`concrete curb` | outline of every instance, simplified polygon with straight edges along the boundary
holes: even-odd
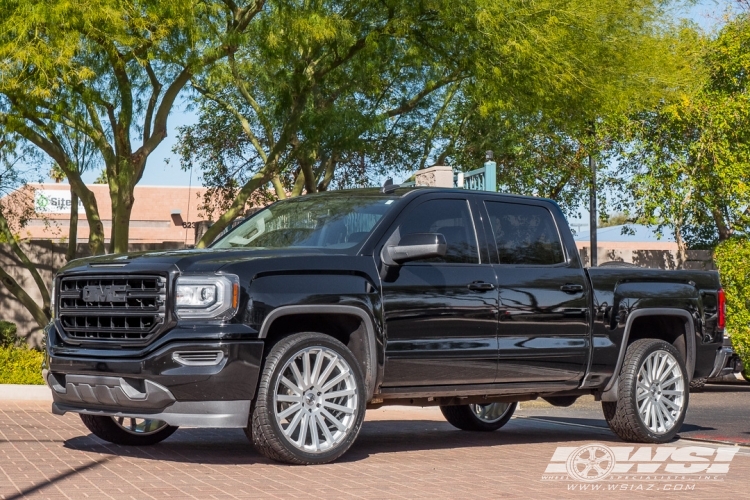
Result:
[[[0,384],[0,401],[52,401],[51,390],[47,385],[27,385],[5,384]]]

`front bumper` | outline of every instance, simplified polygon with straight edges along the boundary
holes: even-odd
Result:
[[[69,412],[122,417],[136,417],[162,420],[171,425],[201,427],[243,427],[247,425],[251,401],[255,396],[263,350],[263,341],[207,341],[171,342],[152,352],[136,359],[62,355],[55,354],[48,347],[44,379],[53,391],[53,413],[62,414]],[[198,365],[184,362],[192,356],[202,360]],[[215,359],[206,361],[204,353],[216,353]]]

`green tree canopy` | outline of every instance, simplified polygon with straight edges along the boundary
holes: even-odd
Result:
[[[50,2],[35,0],[14,0],[2,4],[0,10],[0,125],[33,143],[57,163],[67,176],[73,189],[82,201],[91,230],[90,245],[94,254],[103,252],[104,234],[94,194],[87,189],[63,145],[62,136],[72,136],[66,130],[84,134],[96,147],[107,172],[113,215],[111,251],[126,253],[134,187],[142,177],[149,156],[167,135],[167,120],[179,94],[191,78],[231,51],[237,37],[263,6],[263,1],[253,1],[241,6],[231,1],[206,2],[191,0],[91,0]]]
[[[632,176],[629,185],[632,196],[631,210],[638,216],[657,224],[673,227],[677,236],[689,245],[712,245],[736,235],[747,235],[750,227],[750,102],[748,79],[750,72],[750,16],[741,14],[726,24],[716,37],[700,36],[686,32],[690,44],[698,50],[700,56],[694,66],[695,86],[675,98],[637,115],[631,124],[633,140],[626,175]]]
[[[178,147],[186,167],[201,164],[210,189],[208,199],[226,211],[204,238],[205,245],[242,211],[253,194],[272,184],[268,195],[280,198],[326,189],[336,176],[354,183],[389,172],[412,171],[430,164],[447,162],[467,171],[479,165],[485,148],[496,150],[500,159],[500,185],[511,191],[555,197],[569,207],[576,206],[589,177],[580,160],[589,152],[613,141],[607,137],[621,116],[660,99],[667,90],[680,86],[687,65],[676,57],[664,2],[652,0],[617,2],[571,0],[435,2],[323,2],[319,3],[269,2],[234,53],[193,82],[199,108],[200,122],[182,130],[183,143]]]

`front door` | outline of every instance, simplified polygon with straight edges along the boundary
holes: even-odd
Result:
[[[498,369],[498,382],[561,382],[577,380],[584,371],[588,358],[589,329],[588,324],[588,288],[585,274],[577,259],[566,258],[557,226],[551,212],[544,204],[499,202],[487,199],[485,203],[498,254],[498,262],[495,266],[498,279],[500,307],[498,331],[499,364]]]
[[[415,200],[395,222],[393,230],[398,229],[401,237],[413,233],[442,233],[448,248],[446,257],[407,263],[399,267],[396,273],[383,281],[384,314],[387,340],[384,386],[420,386],[494,382],[497,368],[497,324],[498,298],[495,273],[491,264],[480,260],[480,246],[485,244],[483,231],[477,231],[476,217],[466,197],[447,199],[443,195],[439,199]]]

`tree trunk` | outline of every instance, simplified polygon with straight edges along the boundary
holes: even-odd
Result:
[[[681,230],[681,225],[676,225],[674,229],[675,238],[677,245],[676,265],[677,269],[684,269],[685,262],[687,261],[687,245],[682,237]]]
[[[76,258],[77,250],[77,240],[78,218],[78,205],[79,201],[76,192],[71,188],[71,210],[68,243],[68,249],[66,255],[66,261],[70,261]]]
[[[122,254],[128,252],[129,234],[129,229],[130,221],[134,200],[132,189],[124,189],[124,186],[120,186],[120,190],[116,193],[117,199],[116,205],[113,198],[112,226],[111,233],[111,245],[112,253]]]
[[[305,177],[304,170],[300,167],[297,172],[297,175],[291,192],[289,197],[296,197],[301,195],[303,190],[305,186]]]
[[[273,170],[267,167],[259,172],[247,183],[243,187],[238,193],[232,205],[206,232],[201,239],[196,245],[196,248],[204,248],[214,240],[237,216],[241,215],[247,201],[252,193],[261,186],[268,182],[274,174]]]
[[[731,237],[732,233],[731,229],[726,225],[723,215],[720,209],[716,208],[712,208],[711,212],[715,222],[719,235],[719,242],[727,240]]]
[[[89,238],[88,242],[92,255],[101,255],[105,253],[105,243],[104,228],[98,210],[98,205],[94,193],[81,182],[76,182],[69,176],[71,184],[71,189],[84,206],[85,213],[89,228]]]

